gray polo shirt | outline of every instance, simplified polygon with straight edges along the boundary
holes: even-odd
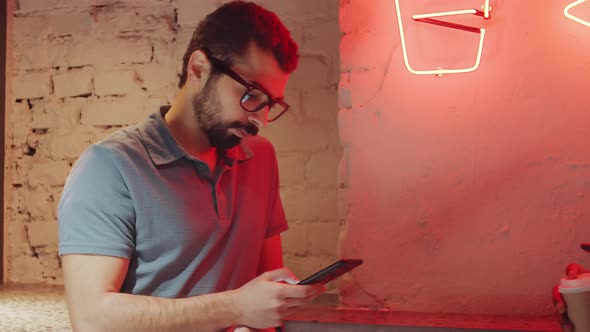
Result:
[[[137,125],[120,130],[87,149],[75,164],[67,179],[58,209],[59,254],[90,254],[122,257],[130,260],[129,269],[120,292],[174,298],[192,296],[238,288],[256,276],[264,240],[288,229],[279,195],[278,170],[274,149],[268,140],[260,136],[247,138],[239,145],[227,151],[214,174],[210,174],[205,163],[190,156],[176,144],[161,114],[168,109],[164,108]]]

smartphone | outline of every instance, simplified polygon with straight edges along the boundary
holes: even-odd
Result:
[[[590,243],[582,243],[581,245],[581,249],[585,250],[585,251],[590,253]]]
[[[342,259],[334,263],[319,271],[299,282],[298,284],[301,285],[317,284],[318,283],[322,284],[326,284],[342,275],[343,274],[355,268],[363,263],[363,259]]]

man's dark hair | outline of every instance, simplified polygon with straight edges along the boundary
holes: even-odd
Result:
[[[187,67],[192,53],[197,50],[204,50],[208,56],[212,56],[222,61],[228,65],[232,65],[235,57],[242,55],[252,41],[261,49],[272,52],[275,58],[284,72],[291,73],[296,69],[299,60],[298,47],[291,37],[289,32],[280,20],[277,15],[254,3],[242,1],[232,1],[221,6],[201,21],[194,32],[183,59],[183,69],[178,86],[182,89],[187,79]]]

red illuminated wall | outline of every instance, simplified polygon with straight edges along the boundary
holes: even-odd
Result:
[[[344,154],[340,167],[340,214],[345,223],[341,252],[343,256],[364,258],[366,263],[341,285],[344,305],[410,311],[537,315],[551,312],[550,288],[559,279],[566,264],[573,260],[590,267],[590,255],[578,249],[579,242],[590,241],[590,29],[566,18],[562,9],[572,1],[492,0],[492,20],[485,21],[479,17],[463,17],[448,20],[487,28],[481,66],[475,72],[441,77],[412,75],[404,66],[394,0],[341,0],[340,19],[342,32],[339,125]],[[472,65],[477,49],[477,35],[411,21],[411,14],[478,7],[485,1],[461,0],[400,0],[410,59],[418,67],[463,67]],[[589,2],[571,11],[590,20]]]

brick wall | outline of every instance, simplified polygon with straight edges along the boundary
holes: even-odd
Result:
[[[73,163],[87,146],[121,127],[136,123],[155,110],[158,105],[171,102],[176,92],[177,78],[181,70],[181,58],[198,21],[222,2],[213,0],[26,0],[10,1],[9,28],[12,57],[10,63],[8,83],[12,88],[7,115],[6,142],[5,281],[20,283],[63,283],[57,249],[56,209],[66,177]],[[338,53],[339,33],[337,0],[261,1],[257,2],[276,12],[285,22],[300,45],[302,57],[299,69],[289,83],[286,95],[294,111],[262,132],[274,142],[279,158],[283,199],[291,228],[284,236],[285,261],[301,278],[337,257],[339,230],[336,176],[340,153],[337,124],[337,88],[339,77]]]

